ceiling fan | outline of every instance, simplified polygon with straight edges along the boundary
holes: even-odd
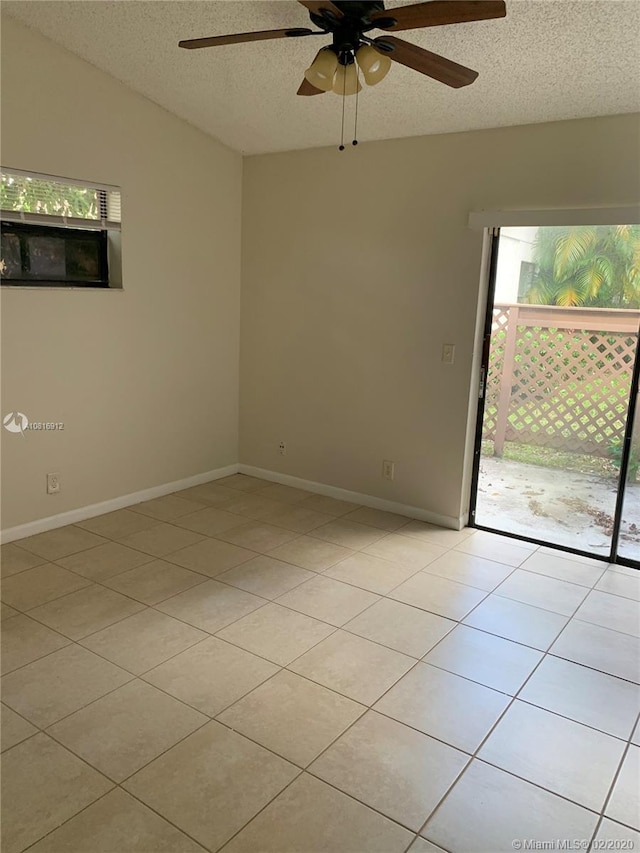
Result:
[[[368,86],[381,81],[390,69],[392,60],[454,88],[459,88],[471,84],[479,73],[392,35],[383,35],[372,39],[365,34],[375,29],[391,32],[498,18],[506,16],[505,0],[437,0],[386,10],[381,0],[317,0],[313,2],[298,1],[309,10],[310,21],[319,29],[298,28],[280,29],[185,40],[179,41],[179,48],[194,49],[281,38],[296,38],[317,35],[332,35],[332,43],[320,49],[305,75],[297,95],[312,96],[332,91],[343,96],[355,94],[361,90],[358,71],[359,67]]]

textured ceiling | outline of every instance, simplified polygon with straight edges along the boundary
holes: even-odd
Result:
[[[309,24],[306,10],[293,0],[270,1],[150,0],[28,0],[2,2],[3,13],[13,16],[234,149],[249,154],[338,144],[340,134],[341,98],[331,94],[306,99],[295,94],[303,73],[325,38],[287,39],[191,51],[177,49],[178,39]],[[640,111],[640,0],[507,0],[507,19],[404,32],[400,36],[481,72],[474,84],[456,91],[394,63],[386,79],[374,88],[365,88],[359,97],[358,134],[361,141],[392,138]],[[347,129],[352,127],[354,97],[348,100]],[[408,4],[391,0],[386,8]]]

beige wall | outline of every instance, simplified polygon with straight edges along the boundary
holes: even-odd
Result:
[[[459,518],[468,508],[469,415],[475,411],[475,378],[472,370],[483,234],[467,229],[467,215],[473,210],[628,205],[640,199],[639,158],[640,125],[637,116],[620,116],[365,144],[345,150],[319,149],[246,158],[243,185],[243,272],[242,295],[240,456],[242,462],[414,506],[450,518]],[[381,479],[382,459],[396,461],[395,482]],[[441,364],[442,344],[456,344],[455,365]],[[287,441],[287,457],[278,454],[280,440]]]
[[[346,152],[322,149],[246,158],[237,155],[49,41],[6,18],[3,29],[2,163],[7,166],[121,185],[123,192],[123,292],[2,291],[2,413],[21,410],[32,420],[65,421],[64,433],[3,434],[3,529],[238,462],[409,504],[454,520],[465,514],[468,496],[469,423],[474,409],[473,357],[483,236],[466,228],[468,212],[485,208],[542,208],[633,204],[639,199],[638,117],[626,116],[365,144]],[[240,446],[238,458],[238,369],[241,183],[243,247]],[[45,473],[60,472],[62,494],[46,496]],[[439,357],[443,342],[456,344],[456,364],[444,366]],[[395,482],[381,479],[382,458],[396,461]],[[287,441],[287,457],[278,454],[280,440]]]
[[[64,421],[64,433],[30,433],[25,438],[3,432],[3,529],[200,473],[237,462],[240,251],[241,157],[69,53],[6,17],[2,34],[2,165],[122,186],[124,291],[2,291],[2,414],[18,409],[34,421]],[[60,472],[63,492],[53,497],[45,493],[45,473]]]

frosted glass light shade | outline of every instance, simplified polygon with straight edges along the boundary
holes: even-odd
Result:
[[[333,87],[333,92],[339,95],[353,95],[362,90],[362,87],[358,79],[358,75],[355,63],[347,65],[339,65],[336,72]]]
[[[391,66],[391,60],[388,56],[380,54],[371,45],[364,45],[357,50],[356,59],[365,79],[366,85],[373,86],[380,82],[387,74]]]
[[[322,91],[330,91],[334,84],[334,79],[338,63],[338,57],[331,49],[322,49],[317,55],[310,67],[306,70],[304,76],[311,85]]]

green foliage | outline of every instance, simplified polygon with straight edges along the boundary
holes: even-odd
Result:
[[[595,475],[601,478],[616,479],[615,469],[610,459],[591,455],[558,450],[551,448],[514,442],[505,442],[502,458],[508,460],[549,468]],[[494,457],[493,440],[483,440],[481,447],[482,458]]]
[[[568,228],[542,227],[537,230],[533,259],[536,265],[536,273],[524,299],[530,303],[575,307],[640,308],[640,225],[622,225],[618,226],[580,226]]]
[[[99,219],[99,204],[97,191],[89,188],[2,173],[0,185],[0,207],[4,210],[16,211],[92,219]]]
[[[640,444],[633,444],[632,442],[627,472],[627,481],[633,483],[638,479],[638,475],[640,471]],[[620,469],[622,460],[623,442],[621,438],[612,438],[609,444],[610,453],[613,463],[616,468]]]

